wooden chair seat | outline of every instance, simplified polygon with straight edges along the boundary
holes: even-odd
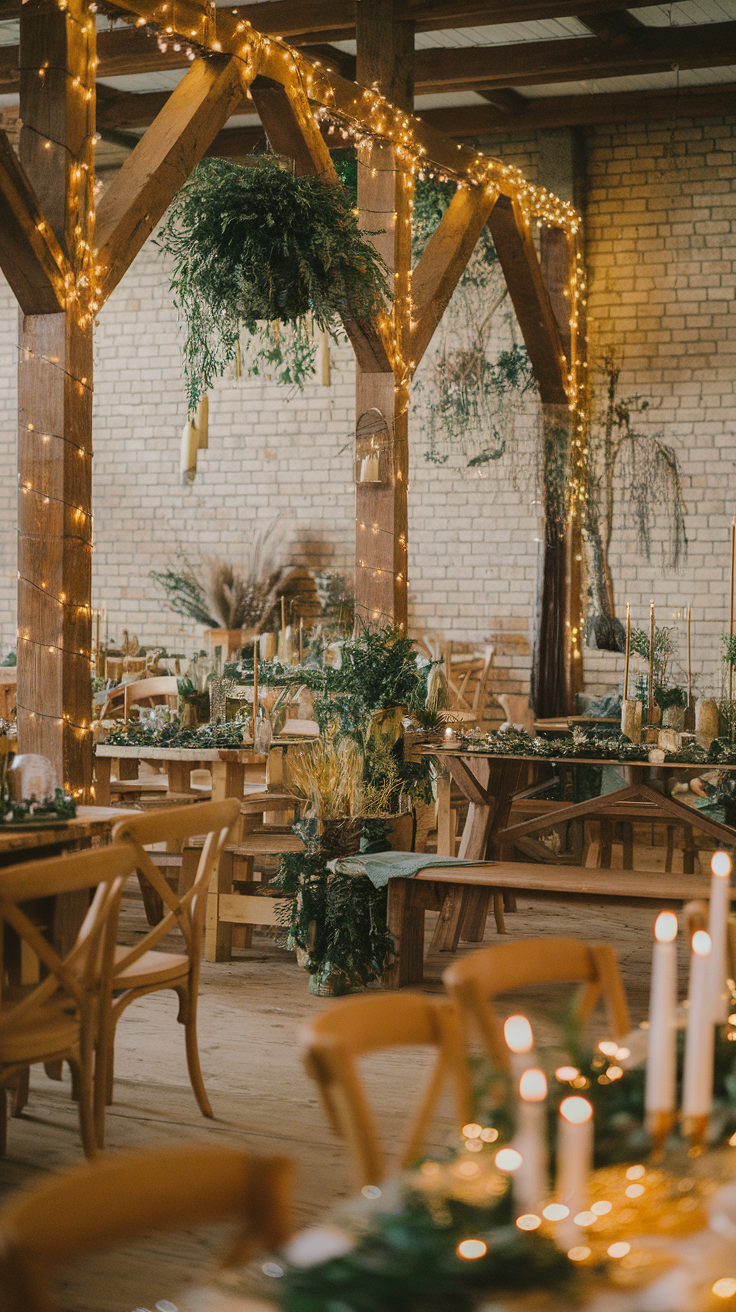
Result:
[[[68,1004],[57,1003],[46,1008],[44,1014],[36,1016],[23,1023],[16,1034],[7,1029],[0,1041],[0,1065],[8,1065],[20,1062],[32,1064],[42,1061],[51,1061],[61,1056],[72,1047],[79,1030],[79,1020],[75,1013],[70,1014]],[[7,1011],[3,1007],[3,1018]]]
[[[188,955],[148,950],[130,966],[115,971],[115,990],[147,988],[157,986],[162,986],[167,982],[172,985],[181,978],[186,978],[189,970],[189,959]],[[117,945],[115,952],[116,964],[129,954],[130,950],[127,946]]]

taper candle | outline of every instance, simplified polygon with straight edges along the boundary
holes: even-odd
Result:
[[[729,1011],[726,958],[727,950],[727,926],[731,904],[731,859],[726,851],[716,851],[711,860],[712,874],[709,909],[708,930],[711,940],[710,967],[709,971],[713,1021],[717,1024],[725,1022]]]
[[[691,639],[691,614],[692,608],[689,604],[687,611],[687,651],[688,673],[688,707],[692,706],[692,662]]]
[[[587,1099],[572,1095],[561,1102],[557,1128],[557,1164],[556,1199],[559,1204],[568,1208],[569,1215],[558,1222],[557,1239],[561,1247],[566,1248],[574,1245],[581,1232],[575,1221],[575,1217],[585,1210],[588,1196],[588,1181],[593,1159],[593,1107]]]
[[[734,595],[736,564],[736,516],[732,517],[731,536],[731,560],[730,583],[730,613],[729,634],[732,639],[734,635]],[[729,701],[733,701],[733,663],[729,662]]]
[[[648,702],[649,710],[648,723],[651,723],[651,713],[654,702],[654,656],[655,634],[654,601],[650,601],[650,631],[649,654],[649,687]]]
[[[674,1112],[676,1104],[676,1019],[677,997],[677,954],[675,941],[678,931],[677,916],[672,912],[666,911],[659,914],[655,922],[650,997],[645,1093],[645,1110],[651,1115]]]
[[[303,617],[300,616],[299,623],[299,665],[303,663],[304,628]]]
[[[511,1054],[510,1062],[512,1074],[516,1082],[520,1080],[525,1071],[534,1065],[534,1060],[532,1055],[533,1043],[533,1034],[531,1026],[527,1018],[522,1015],[512,1015],[504,1022],[504,1038]]]
[[[682,1117],[704,1124],[711,1111],[713,1074],[714,1028],[710,990],[710,965],[711,941],[708,932],[700,930],[693,935],[691,956],[683,1088]]]
[[[547,1191],[547,1152],[546,1131],[547,1109],[547,1083],[545,1075],[541,1069],[530,1067],[524,1071],[519,1082],[518,1127],[514,1142],[522,1157],[522,1162],[514,1177],[514,1198],[523,1212],[534,1212],[540,1210]]]
[[[253,645],[254,658],[253,689],[253,727],[252,731],[254,743],[255,742],[257,717],[258,713],[258,669],[259,647],[259,640],[257,636]]]
[[[623,701],[628,700],[628,689],[631,631],[631,611],[630,604],[626,603],[626,638],[624,679],[623,690]]]
[[[285,647],[285,632],[286,628],[285,607],[285,598],[283,594],[281,596],[281,631],[282,643]]]

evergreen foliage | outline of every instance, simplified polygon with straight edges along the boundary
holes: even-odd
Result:
[[[388,293],[385,266],[371,243],[361,232],[349,197],[342,186],[329,186],[317,177],[292,175],[271,161],[256,169],[215,158],[201,161],[175,199],[159,236],[159,245],[175,261],[171,288],[187,329],[183,360],[190,414],[218,374],[238,356],[241,328],[255,335],[264,322],[292,326],[301,354],[310,318],[319,328],[335,331],[341,315],[362,319],[381,311]],[[289,382],[300,382],[304,367],[293,357]]]

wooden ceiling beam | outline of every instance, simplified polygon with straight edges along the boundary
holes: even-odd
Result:
[[[639,19],[625,11],[615,10],[598,14],[588,14],[580,19],[593,34],[609,44],[617,47],[630,48],[634,41],[634,34],[642,29],[643,25]]]
[[[593,125],[597,124],[673,120],[675,115],[682,118],[736,113],[736,82],[675,90],[623,92],[568,96],[519,99],[523,103],[517,112],[508,112],[494,104],[425,110],[422,115],[424,121],[451,137],[458,138],[479,136],[500,131]]]
[[[318,35],[324,40],[352,39],[355,35],[355,0],[321,0],[318,6],[311,0],[264,0],[264,3],[239,6],[239,14],[250,21],[257,30],[289,38],[294,45],[299,39],[308,41]],[[416,31],[435,31],[443,29],[507,24],[510,20],[510,0],[407,0],[406,17],[415,23]],[[648,7],[652,0],[513,0],[513,22],[534,21],[576,16],[585,21],[586,15]],[[11,21],[20,17],[21,0],[0,0],[0,21]]]
[[[244,86],[242,61],[227,55],[217,55],[209,59],[195,61],[186,77],[171,94],[166,104],[126,161],[102,198],[98,208],[95,234],[99,251],[101,299],[107,299],[166,210],[169,204],[242,98]]]
[[[483,92],[513,87],[671,71],[674,63],[681,68],[722,67],[736,62],[736,21],[671,28],[662,27],[631,29],[631,40],[626,46],[595,36],[507,45],[437,48],[416,52],[415,85],[417,94],[449,93],[464,90]],[[166,71],[189,67],[186,38],[169,38],[162,52],[155,37],[144,29],[126,28],[99,34],[98,77],[119,77],[137,73]],[[18,87],[18,47],[0,48],[0,92],[11,93]],[[322,63],[342,76],[352,77],[352,57],[338,52],[329,61],[323,53]]]
[[[43,219],[38,201],[22,167],[4,132],[0,132],[0,228],[3,240],[0,244],[0,266],[25,315],[55,314],[63,310],[65,305],[64,273],[71,275],[69,264],[55,236]]]

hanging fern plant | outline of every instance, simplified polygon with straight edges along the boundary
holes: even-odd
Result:
[[[241,329],[257,336],[261,329],[276,322],[288,326],[302,346],[311,320],[320,329],[336,332],[340,317],[365,318],[383,310],[388,293],[385,264],[361,231],[348,194],[339,185],[330,186],[312,176],[296,176],[281,169],[276,161],[254,169],[219,159],[201,161],[173,203],[159,237],[159,244],[175,262],[170,286],[185,324],[184,369],[190,414],[217,375],[238,357]]]

